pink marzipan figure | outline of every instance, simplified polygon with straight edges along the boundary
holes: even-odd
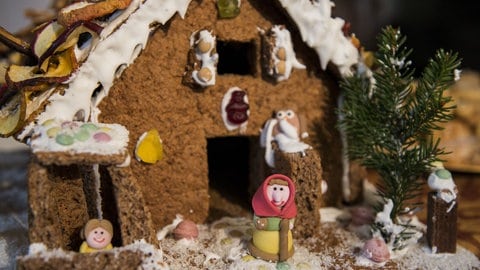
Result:
[[[266,178],[262,185],[255,194],[252,201],[252,205],[254,212],[254,228],[252,240],[248,246],[251,255],[255,257],[269,261],[285,261],[293,255],[294,251],[292,233],[291,231],[297,211],[294,199],[295,193],[295,187],[293,181],[287,176],[280,174],[275,174]]]

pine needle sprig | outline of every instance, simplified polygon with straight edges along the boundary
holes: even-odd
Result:
[[[411,207],[411,200],[416,198],[421,192],[422,182],[419,177],[428,170],[433,162],[438,161],[445,152],[439,145],[439,141],[432,138],[433,130],[440,129],[439,123],[445,122],[451,119],[453,106],[450,97],[445,96],[444,92],[454,81],[454,72],[460,65],[457,54],[439,50],[429,62],[418,80],[414,78],[415,71],[411,61],[407,59],[413,51],[405,47],[406,37],[402,36],[399,30],[392,27],[385,27],[377,39],[378,49],[376,56],[378,69],[373,71],[373,79],[360,75],[347,78],[341,82],[341,87],[344,91],[344,99],[340,113],[340,127],[346,133],[347,151],[350,159],[360,161],[365,167],[375,169],[382,179],[379,189],[379,194],[386,199],[391,199],[394,205],[391,214],[392,221]]]

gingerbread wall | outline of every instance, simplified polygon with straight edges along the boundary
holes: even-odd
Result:
[[[164,146],[164,159],[152,165],[147,165],[132,159],[131,165],[133,173],[137,178],[157,229],[171,222],[177,213],[198,222],[204,222],[208,215],[209,190],[207,140],[213,138],[239,136],[238,131],[228,132],[222,121],[220,109],[223,96],[230,87],[237,86],[247,92],[250,106],[250,117],[245,135],[250,141],[254,152],[261,127],[276,109],[291,108],[304,117],[309,137],[306,141],[318,151],[323,162],[323,178],[329,181],[329,192],[339,194],[341,173],[340,142],[338,133],[335,129],[337,87],[330,75],[321,71],[316,54],[302,42],[295,27],[276,5],[276,1],[242,1],[240,15],[233,19],[217,19],[216,1],[192,1],[183,20],[177,15],[153,34],[147,46],[137,59],[116,82],[109,95],[100,105],[100,121],[106,123],[118,123],[126,126],[130,132],[129,148],[132,155],[138,138],[145,131],[155,128],[159,131]],[[218,41],[237,41],[247,43],[252,48],[253,61],[247,75],[224,74],[216,76],[216,85],[205,88],[192,88],[182,83],[190,47],[189,38],[193,32],[202,29],[212,30]],[[257,28],[267,29],[276,24],[285,24],[291,33],[297,58],[308,67],[303,70],[295,69],[288,80],[276,83],[266,77],[261,68],[261,37]],[[252,158],[250,178],[261,178],[268,172],[257,168],[265,168],[263,162]],[[219,61],[228,61],[229,57],[220,57]]]

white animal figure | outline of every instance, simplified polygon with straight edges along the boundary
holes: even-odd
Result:
[[[444,169],[437,169],[429,175],[428,180],[428,185],[430,189],[437,192],[437,195],[446,202],[449,203],[455,200],[458,192],[456,186],[454,182],[451,174],[448,170]]]
[[[268,165],[273,168],[275,166],[274,161],[274,153],[272,150],[271,142],[276,141],[280,150],[289,153],[301,152],[304,153],[304,151],[311,148],[311,146],[300,141],[300,138],[309,137],[306,132],[300,134],[300,120],[293,110],[289,109],[280,110],[275,114],[275,118],[268,119],[261,132],[260,141],[260,145],[265,148],[265,160]]]

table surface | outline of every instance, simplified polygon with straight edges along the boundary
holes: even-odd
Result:
[[[17,150],[10,150],[8,151],[0,151],[0,265],[0,269],[9,268],[13,268],[15,257],[28,253],[28,236],[27,171],[26,169],[29,161],[30,153],[27,149]],[[458,244],[470,250],[478,257],[480,257],[480,174],[476,174],[454,173],[454,179],[457,185],[459,191],[458,208]],[[424,203],[423,209],[417,214],[424,223],[426,219],[426,208]]]

